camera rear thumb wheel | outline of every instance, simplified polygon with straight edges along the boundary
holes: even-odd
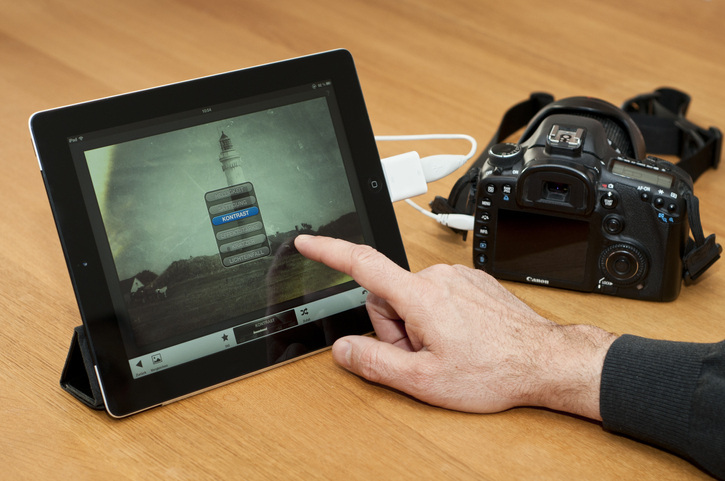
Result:
[[[615,244],[606,248],[603,252],[600,258],[600,267],[607,279],[612,282],[619,285],[628,285],[636,283],[645,276],[647,269],[647,260],[645,255],[637,248],[628,244]]]

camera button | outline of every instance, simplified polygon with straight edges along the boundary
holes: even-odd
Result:
[[[604,230],[608,233],[614,235],[621,233],[624,228],[624,223],[622,219],[616,216],[609,216],[604,219]]]
[[[502,192],[505,194],[511,194],[512,190],[512,186],[509,184],[504,184],[502,187]]]
[[[640,199],[645,202],[649,202],[651,197],[649,193],[647,192],[642,192],[640,196]]]
[[[486,193],[490,194],[494,194],[496,191],[496,187],[494,184],[490,183],[486,185]]]
[[[475,241],[474,245],[475,249],[479,251],[483,251],[487,250],[488,246],[488,241],[483,239],[479,239]]]
[[[665,200],[661,197],[656,197],[654,201],[654,203],[655,207],[660,208],[664,207],[665,203]]]
[[[618,204],[618,197],[615,193],[610,191],[603,195],[600,202],[602,206],[607,209],[614,209]]]
[[[670,203],[669,205],[668,203],[667,210],[671,213],[673,213],[677,211],[677,205],[674,203]]]
[[[489,208],[492,206],[492,202],[490,198],[482,198],[479,203],[479,206],[485,208]]]

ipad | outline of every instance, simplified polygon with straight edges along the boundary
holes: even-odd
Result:
[[[35,113],[30,119],[30,129],[108,413],[118,418],[176,400],[328,348],[339,336],[373,331],[364,306],[367,292],[347,276],[305,258],[294,249],[293,238],[302,233],[325,235],[371,245],[407,269],[407,262],[352,57],[343,49]]]

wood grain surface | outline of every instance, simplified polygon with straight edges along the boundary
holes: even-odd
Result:
[[[558,98],[587,94],[615,103],[662,86],[681,88],[693,96],[689,117],[699,125],[725,127],[724,2],[720,0],[630,0],[557,2],[468,0],[319,0],[315,1],[187,0],[0,0],[0,442],[0,479],[522,479],[663,480],[708,479],[707,475],[676,456],[603,430],[600,424],[543,409],[520,408],[493,415],[472,415],[431,407],[390,389],[367,383],[334,365],[329,351],[180,402],[119,421],[83,407],[59,388],[58,382],[71,334],[80,319],[27,127],[28,117],[35,111],[336,48],[348,48],[354,55],[376,134],[468,133],[485,146],[506,109],[535,91],[548,91]],[[613,331],[667,339],[709,342],[725,339],[725,262],[715,265],[698,285],[685,288],[674,303],[652,303],[510,283],[506,286],[541,313],[560,323],[592,323]],[[471,265],[471,245],[400,202],[395,208],[411,267],[415,272],[438,262]],[[709,171],[696,184],[705,232],[725,236],[725,219],[720,211],[725,190],[723,171]],[[422,153],[467,152],[465,141],[380,144],[381,156],[415,149]],[[431,185],[421,204],[448,192],[457,175]]]

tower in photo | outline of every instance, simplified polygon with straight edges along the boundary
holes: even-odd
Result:
[[[241,156],[236,152],[230,139],[223,131],[219,140],[221,151],[219,155],[219,160],[222,165],[222,169],[226,176],[227,182],[229,186],[240,184],[245,181],[241,164]]]

